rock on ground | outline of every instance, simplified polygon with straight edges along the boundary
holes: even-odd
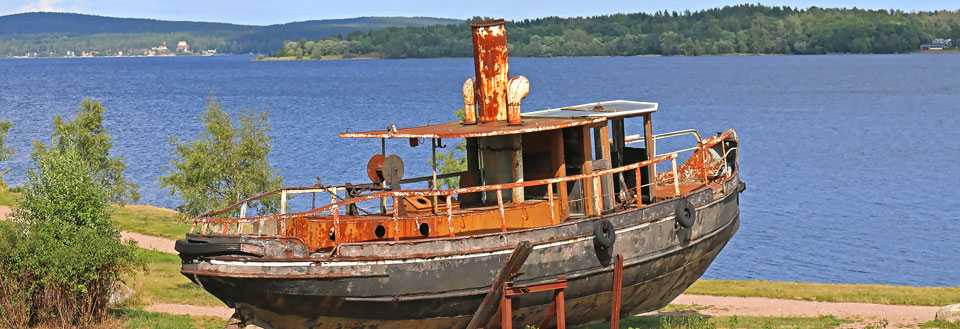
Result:
[[[108,304],[114,306],[119,305],[128,300],[136,294],[135,290],[121,283],[116,283],[112,288],[109,295]]]
[[[939,309],[935,316],[935,320],[945,322],[956,322],[960,323],[960,304],[951,304],[943,307]]]

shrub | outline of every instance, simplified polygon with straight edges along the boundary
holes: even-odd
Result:
[[[160,177],[161,187],[169,190],[170,195],[178,194],[181,201],[176,210],[192,218],[206,212],[222,208],[249,197],[282,187],[282,179],[270,165],[268,157],[271,150],[270,126],[267,112],[259,113],[250,109],[242,112],[235,121],[212,95],[207,103],[207,109],[202,115],[204,130],[195,141],[184,143],[174,137],[169,138],[173,148],[170,166],[164,168],[169,175]],[[278,194],[251,202],[250,212],[263,213],[277,212],[280,202]]]
[[[102,183],[92,176],[89,164],[75,150],[67,148],[59,151],[37,150],[32,156],[37,166],[27,172],[27,181],[13,213],[13,222],[5,224],[0,233],[0,325],[7,328],[19,328],[37,325],[65,328],[76,326],[85,327],[104,319],[110,291],[123,277],[144,264],[136,254],[136,246],[131,242],[123,243],[117,230],[110,219],[109,193]]]
[[[51,143],[50,150],[57,152],[63,152],[67,150],[73,150],[86,162],[93,178],[101,183],[107,192],[109,201],[122,205],[139,201],[138,185],[124,177],[126,167],[122,157],[110,157],[113,138],[103,124],[103,115],[105,111],[100,102],[89,99],[84,99],[76,113],[76,118],[72,121],[66,121],[58,115],[54,120],[54,131],[51,135]],[[36,142],[33,148],[37,151],[42,151],[46,149],[42,144]]]

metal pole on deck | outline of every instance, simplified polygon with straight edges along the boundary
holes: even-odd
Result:
[[[432,186],[432,190],[437,190],[437,167],[436,150],[438,142],[437,138],[433,138],[432,141]],[[438,197],[434,194],[432,202],[432,213],[437,215],[438,211]]]
[[[381,214],[386,214],[386,201],[385,197],[381,197],[380,200],[380,206]],[[386,158],[385,149],[385,138],[381,138],[381,155]],[[380,183],[381,188],[385,188],[386,186],[386,182],[385,180]]]

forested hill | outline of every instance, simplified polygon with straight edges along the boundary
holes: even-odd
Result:
[[[222,53],[266,53],[280,48],[285,40],[315,39],[347,34],[357,31],[367,32],[388,27],[421,27],[439,24],[460,24],[462,20],[422,17],[365,17],[344,19],[316,20],[264,26],[244,25],[235,24],[108,17],[66,13],[25,13],[0,16],[0,56],[20,56],[27,52],[48,55],[51,51],[57,56],[68,50],[76,52],[87,51],[105,52],[112,50],[156,47],[164,42],[174,45],[181,40],[187,41],[193,49],[216,49]]]
[[[773,7],[760,5],[740,5],[693,12],[668,12],[624,14],[583,18],[546,18],[507,22],[507,32],[510,55],[530,57],[573,56],[692,55],[708,55],[741,53],[756,54],[888,53],[917,51],[922,43],[929,43],[935,38],[960,39],[960,14],[956,11],[919,12],[909,13],[897,10],[880,10]],[[466,22],[458,25],[440,25],[423,28],[390,28],[364,33],[355,33],[343,38],[330,38],[306,42],[288,42],[273,55],[281,57],[322,58],[331,56],[364,54],[389,58],[472,57],[470,29]]]

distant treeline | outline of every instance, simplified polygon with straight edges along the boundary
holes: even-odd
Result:
[[[131,50],[146,49],[160,46],[165,42],[172,49],[180,41],[186,41],[194,51],[214,49],[221,53],[269,53],[282,46],[285,40],[304,38],[314,39],[346,34],[358,30],[369,31],[387,27],[426,26],[438,24],[462,23],[462,20],[422,17],[366,17],[307,21],[263,26],[216,23],[109,17],[67,13],[24,13],[0,16],[0,56],[22,56],[35,53],[39,56],[64,56],[69,51],[76,53],[96,51],[101,54],[131,53]]]
[[[917,51],[920,45],[936,38],[960,39],[960,12],[944,11],[906,13],[900,10],[829,9],[814,7],[806,9],[745,4],[699,11],[622,14],[584,18],[564,18],[552,17],[506,23],[510,55],[526,57],[578,56],[687,55],[754,54],[891,53]],[[278,57],[321,58],[333,56],[355,57],[359,55],[392,58],[472,57],[471,35],[468,23],[424,27],[388,28],[366,32],[349,33],[346,37],[324,38],[314,41],[287,42],[272,55]]]

